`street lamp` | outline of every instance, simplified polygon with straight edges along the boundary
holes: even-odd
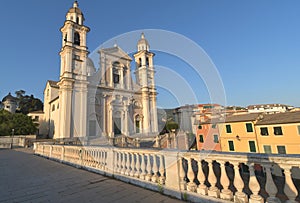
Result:
[[[13,147],[13,139],[14,133],[14,129],[12,129],[12,133],[11,146],[11,150]]]

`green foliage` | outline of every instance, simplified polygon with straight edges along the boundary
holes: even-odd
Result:
[[[14,129],[14,135],[23,135],[34,134],[37,130],[37,125],[32,122],[31,118],[26,115],[20,113],[12,114],[9,112],[5,110],[0,110],[0,136],[7,136],[12,134],[12,129]]]
[[[20,90],[15,92],[17,98],[18,108],[17,112],[27,115],[26,114],[30,113],[28,112],[43,110],[43,104],[41,100],[37,98],[36,97],[35,99],[33,95],[29,96],[30,95],[25,95],[25,91],[24,90]]]
[[[177,130],[179,126],[178,125],[176,122],[172,121],[167,121],[166,126],[166,128],[169,132],[174,129],[175,130]]]

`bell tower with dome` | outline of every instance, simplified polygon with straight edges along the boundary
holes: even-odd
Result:
[[[134,56],[136,64],[136,68],[135,72],[136,78],[136,83],[141,87],[142,97],[143,110],[144,120],[143,124],[146,132],[158,132],[157,120],[156,97],[157,94],[155,86],[154,76],[155,72],[153,62],[153,58],[155,54],[149,51],[150,46],[148,42],[145,37],[144,33],[142,33],[139,42],[138,40],[137,48],[138,52]]]
[[[64,123],[64,125],[54,127],[58,130],[59,137],[69,138],[70,137],[81,137],[86,135],[87,93],[88,84],[87,58],[89,53],[86,44],[86,36],[90,29],[83,24],[85,19],[81,10],[79,9],[77,0],[75,1],[72,8],[70,8],[66,15],[66,19],[63,26],[60,30],[62,34],[62,47],[60,53],[61,66],[60,69],[60,79],[58,83],[59,89],[59,97],[60,109],[59,116],[60,122],[57,124]]]

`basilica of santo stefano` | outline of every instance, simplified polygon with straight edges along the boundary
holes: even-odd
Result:
[[[84,25],[84,16],[79,7],[77,1],[75,1],[72,8],[68,10],[64,24],[60,29],[62,36],[62,46],[60,52],[60,74],[59,81],[47,81],[44,93],[44,119],[48,125],[48,136],[54,138],[63,138],[95,136],[103,136],[114,137],[122,135],[131,136],[141,136],[158,135],[158,129],[156,98],[157,94],[155,86],[154,76],[155,72],[153,63],[154,53],[149,51],[149,44],[143,33],[137,43],[137,51],[132,58],[116,45],[109,48],[103,48],[99,50],[100,68],[96,69],[92,60],[88,57],[89,53],[86,42],[86,37],[91,28]],[[131,63],[135,64],[134,72],[135,76],[135,81],[133,81],[131,70]]]

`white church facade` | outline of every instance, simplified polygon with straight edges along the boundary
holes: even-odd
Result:
[[[110,48],[103,48],[98,51],[100,64],[99,69],[96,69],[92,60],[88,57],[89,53],[86,42],[86,37],[90,29],[84,25],[84,16],[79,7],[76,0],[67,13],[65,23],[60,30],[62,34],[62,47],[60,53],[60,60],[61,60],[59,81],[48,81],[44,91],[44,114],[45,120],[48,124],[48,133],[49,137],[58,138],[64,138],[94,136],[104,136],[113,137],[121,135],[131,136],[138,135],[154,135],[158,134],[157,114],[157,108],[156,104],[157,94],[154,77],[155,72],[153,63],[154,53],[149,51],[149,44],[143,33],[137,43],[137,52],[131,57],[116,45]],[[131,63],[135,64],[134,77],[132,77]]]

